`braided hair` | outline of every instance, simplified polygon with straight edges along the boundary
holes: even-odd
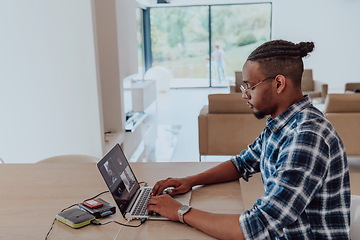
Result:
[[[250,61],[255,61],[259,63],[261,69],[263,74],[269,76],[275,76],[281,74],[292,80],[297,87],[301,87],[301,79],[304,68],[302,58],[308,56],[309,53],[313,51],[314,47],[314,42],[301,42],[297,44],[288,41],[282,40],[274,40],[265,43],[260,46],[252,52],[249,56],[247,60]]]

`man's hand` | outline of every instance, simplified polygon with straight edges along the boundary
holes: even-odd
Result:
[[[168,194],[173,195],[185,193],[191,190],[192,186],[193,186],[188,178],[167,178],[167,179],[159,181],[155,184],[152,190],[152,195],[154,196],[161,195],[165,188],[172,187],[174,188],[168,190]]]
[[[163,194],[165,195],[153,196],[151,197],[148,202],[148,210],[149,212],[154,211],[162,216],[167,218],[170,220],[175,221],[179,221],[178,216],[178,210],[182,204],[175,200],[170,196],[167,194]]]
[[[168,194],[173,195],[186,193],[186,192],[190,191],[193,186],[198,185],[203,185],[224,182],[232,181],[240,178],[241,176],[239,172],[232,162],[229,160],[218,165],[202,173],[201,173],[183,178],[168,178],[164,180],[158,181],[154,186],[151,194],[154,196],[161,195],[163,192],[163,190],[169,187],[173,187],[173,189],[169,189]]]

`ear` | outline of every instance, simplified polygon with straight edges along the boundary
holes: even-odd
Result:
[[[286,84],[286,77],[282,75],[277,75],[275,79],[276,86],[277,90],[277,93],[281,93],[285,90]]]

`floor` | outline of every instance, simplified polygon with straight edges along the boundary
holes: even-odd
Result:
[[[229,88],[223,85],[225,87],[209,88],[173,88],[179,86],[179,82],[173,82],[169,91],[163,92],[159,92],[157,95],[157,138],[154,144],[155,146],[153,151],[146,160],[150,162],[186,162],[199,161],[198,142],[198,127],[197,118],[200,111],[204,105],[208,102],[207,97],[209,94],[220,93],[229,93]],[[230,156],[203,156],[201,160],[204,161],[222,161],[227,160]],[[321,110],[323,109],[323,104],[313,103]]]
[[[172,88],[166,92],[158,93],[157,98],[157,140],[156,140],[154,152],[147,161],[156,162],[186,162],[199,161],[198,142],[198,127],[197,118],[202,107],[207,104],[207,95],[215,93],[227,93],[230,91],[225,87],[220,88]],[[215,161],[219,161],[225,157],[209,157],[209,160]]]

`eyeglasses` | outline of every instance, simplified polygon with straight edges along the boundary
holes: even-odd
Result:
[[[251,87],[247,84],[249,83],[245,83],[245,88],[242,84],[240,87],[241,93],[242,91],[242,95],[245,99],[249,98],[247,94],[248,89],[249,90],[253,90],[254,88],[262,83],[267,80],[271,79],[275,79],[276,77],[276,76],[274,77],[269,77],[264,79],[258,83]]]

